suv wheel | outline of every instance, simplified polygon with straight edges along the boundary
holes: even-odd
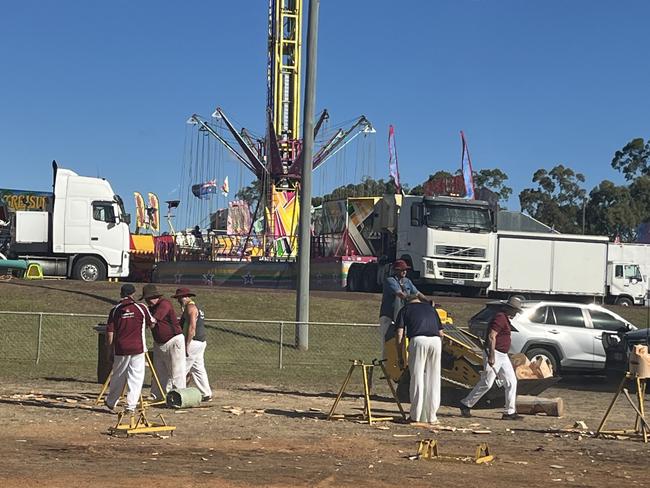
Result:
[[[526,355],[531,362],[541,358],[549,363],[553,373],[553,376],[557,376],[558,372],[558,361],[553,352],[548,349],[541,347],[533,347],[526,352]]]

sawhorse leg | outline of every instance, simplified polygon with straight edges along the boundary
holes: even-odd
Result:
[[[333,416],[342,396],[350,380],[356,365],[356,360],[351,366],[345,379],[338,393],[334,403],[328,415],[327,420],[331,420],[332,415]]]
[[[629,378],[629,374],[626,374],[621,381],[618,388],[616,393],[613,398],[596,432],[596,436],[598,436],[604,428],[606,422],[614,406],[624,387],[626,382]]]

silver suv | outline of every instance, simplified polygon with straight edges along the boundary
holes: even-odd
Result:
[[[602,342],[603,331],[635,330],[636,327],[618,315],[601,306],[593,304],[541,301],[524,301],[523,310],[512,319],[512,336],[511,353],[525,353],[528,358],[533,359],[540,357],[547,358],[555,374],[561,370],[573,370],[592,371],[605,369],[606,355]],[[469,331],[481,338],[485,338],[487,326],[494,315],[500,308],[503,302],[496,301],[487,303],[485,308],[471,318],[469,322]]]

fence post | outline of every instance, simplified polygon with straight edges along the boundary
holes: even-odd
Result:
[[[281,322],[280,324],[279,343],[278,368],[281,369],[283,368],[283,344],[284,326],[284,322]]]
[[[39,315],[38,333],[37,338],[37,348],[35,364],[39,364],[41,352],[42,329],[43,319],[43,315],[42,311]]]

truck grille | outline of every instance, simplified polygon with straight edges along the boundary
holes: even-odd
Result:
[[[437,262],[439,268],[442,269],[466,270],[481,271],[481,265],[479,264],[470,263],[448,262],[441,262]]]
[[[457,246],[453,246],[437,245],[435,248],[435,255],[451,255],[459,257],[485,258],[486,254],[486,250],[483,248],[470,248]]]
[[[470,280],[477,279],[476,274],[471,272],[463,272],[451,271],[441,270],[441,275],[442,273],[443,278],[450,279],[461,279]]]

